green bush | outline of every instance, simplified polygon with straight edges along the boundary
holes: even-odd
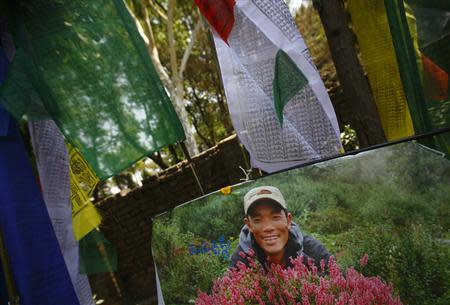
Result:
[[[354,215],[347,210],[342,208],[334,207],[336,208],[328,208],[324,210],[320,211],[310,212],[307,219],[302,223],[300,224],[305,231],[321,233],[322,234],[338,234],[347,231],[352,228],[355,221]]]
[[[366,276],[380,276],[385,280],[391,282],[399,293],[404,304],[416,305],[423,305],[450,304],[450,247],[436,239],[427,228],[420,224],[413,224],[401,229],[385,224],[379,224],[375,226],[361,227],[348,232],[342,254],[338,259],[339,263],[345,267],[358,265],[358,259],[365,254],[369,254],[369,261],[367,265],[362,271]]]
[[[194,205],[190,205],[184,206],[182,211],[178,212],[176,208],[173,212],[176,217],[175,225],[181,228],[186,232],[190,232],[199,237],[209,240],[214,240],[218,238],[218,232],[225,237],[235,236],[239,232],[243,225],[244,212],[243,211],[242,199],[243,195],[239,194],[222,195],[221,193],[212,195],[208,200],[198,202]]]
[[[168,270],[170,270],[169,274],[161,273],[159,279],[164,280],[164,284],[162,287],[162,291],[165,298],[165,304],[171,305],[180,304],[186,304],[186,300],[195,300],[198,293],[197,289],[201,289],[203,291],[209,291],[212,287],[213,281],[224,273],[226,269],[226,265],[220,257],[212,254],[188,255],[182,254],[173,258]]]
[[[162,291],[165,298],[165,303],[169,305],[186,304],[186,300],[194,300],[197,295],[197,290],[210,291],[214,279],[222,275],[227,268],[228,264],[228,260],[221,256],[214,255],[213,253],[193,254],[189,254],[189,245],[196,242],[200,243],[205,240],[194,236],[191,232],[181,233],[179,227],[168,221],[162,221],[160,220],[154,223],[153,232],[153,250],[154,258],[158,263],[158,270],[160,281],[164,283],[162,286]],[[180,220],[174,218],[175,223]]]
[[[432,224],[436,221],[437,214],[433,206],[430,204],[429,195],[425,196],[418,194],[405,191],[397,188],[387,187],[379,187],[367,192],[367,198],[365,202],[360,205],[359,212],[365,221],[373,223],[389,223],[398,226],[405,226],[413,222]]]

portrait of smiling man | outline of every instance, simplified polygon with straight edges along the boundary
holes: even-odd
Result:
[[[245,224],[240,233],[239,239],[239,243],[233,253],[230,266],[233,267],[240,261],[248,266],[249,253],[253,254],[260,264],[264,267],[271,263],[280,264],[286,267],[290,266],[290,257],[294,258],[298,256],[303,255],[305,259],[309,258],[313,259],[317,267],[322,259],[327,263],[330,255],[323,245],[312,237],[303,235],[298,225],[292,221],[292,215],[288,211],[286,202],[282,194],[278,188],[271,186],[262,186],[251,189],[244,197]]]

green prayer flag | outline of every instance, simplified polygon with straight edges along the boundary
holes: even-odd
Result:
[[[122,0],[62,1],[28,1],[26,5],[16,5],[13,15],[16,22],[14,28],[18,49],[5,83],[0,90],[0,103],[17,118],[40,119],[48,115],[55,121],[68,141],[78,148],[101,180],[114,175],[143,157],[169,144],[184,140],[184,131],[165,90],[148,55],[145,44],[137,29],[135,22]]]
[[[283,111],[284,107],[304,86],[308,84],[308,81],[302,72],[292,60],[281,48],[276,54],[275,65],[275,72],[273,82],[273,94],[276,114],[281,126],[283,123]]]
[[[100,231],[94,229],[79,241],[79,270],[80,274],[92,274],[106,272],[113,272],[117,270],[117,252],[108,240],[103,235]]]

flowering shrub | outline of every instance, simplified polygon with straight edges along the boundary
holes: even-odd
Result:
[[[273,264],[265,270],[256,264],[252,258],[248,257],[249,267],[242,263],[235,268],[226,272],[223,277],[217,279],[214,283],[211,296],[201,291],[196,301],[196,305],[293,305],[402,305],[399,297],[393,296],[392,285],[388,285],[378,277],[365,277],[354,269],[349,267],[344,276],[333,257],[329,260],[326,272],[323,259],[319,270],[310,259],[306,265],[303,262],[303,256],[291,260],[292,267],[284,268],[282,266]],[[367,263],[367,254],[360,259],[361,268]]]

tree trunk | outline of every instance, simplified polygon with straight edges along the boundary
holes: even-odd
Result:
[[[175,95],[171,96],[175,110],[182,124],[186,137],[186,142],[188,150],[191,156],[195,156],[199,153],[199,149],[196,142],[194,133],[192,129],[192,125],[189,121],[188,113],[185,107],[185,102],[183,97],[184,93],[184,89],[182,89],[182,85],[180,82],[176,87]]]
[[[176,164],[182,161],[180,159],[178,156],[175,146],[172,144],[168,145],[168,147],[169,151],[172,156],[174,160],[174,164]]]
[[[147,157],[149,158],[163,170],[168,168],[168,166],[164,161],[159,151],[152,154]]]
[[[150,19],[145,1],[141,1],[142,14],[143,18],[142,24],[135,16],[133,16],[142,29],[147,45],[147,50],[150,57],[161,80],[169,92],[172,103],[185,132],[187,145],[189,151],[191,155],[197,155],[199,151],[191,126],[185,106],[183,82],[181,77],[183,72],[182,67],[178,71],[176,49],[173,26],[174,18],[174,11],[177,0],[170,0],[168,4],[168,15],[163,18],[167,22],[169,47],[168,51],[170,55],[170,65],[172,76],[170,77],[166,71],[160,60],[159,53],[156,44]],[[191,53],[196,34],[200,29],[199,25],[192,34],[190,46],[185,52],[182,62],[185,66],[188,59]]]
[[[347,15],[342,0],[315,0],[313,3],[319,14],[324,27],[331,53],[342,88],[347,102],[352,111],[352,114],[348,122],[357,133],[360,146],[365,147],[385,142],[386,140],[372,93],[367,78],[365,77],[363,69],[358,59],[354,44],[353,34],[349,28],[347,22]]]
[[[182,71],[178,69],[176,49],[176,44],[174,36],[174,30],[173,26],[174,22],[174,12],[176,4],[176,0],[168,0],[168,16],[167,31],[169,47],[168,52],[170,56],[170,64],[172,75],[171,79],[174,87],[174,92],[171,92],[171,98],[174,104],[175,110],[180,119],[181,123],[183,126],[186,137],[186,142],[189,153],[192,156],[197,155],[199,151],[193,131],[191,129],[191,125],[189,121],[188,114],[185,108],[184,93],[183,83],[180,75],[182,75]],[[189,51],[185,60],[189,57],[190,51]],[[191,38],[194,40],[195,36]]]

